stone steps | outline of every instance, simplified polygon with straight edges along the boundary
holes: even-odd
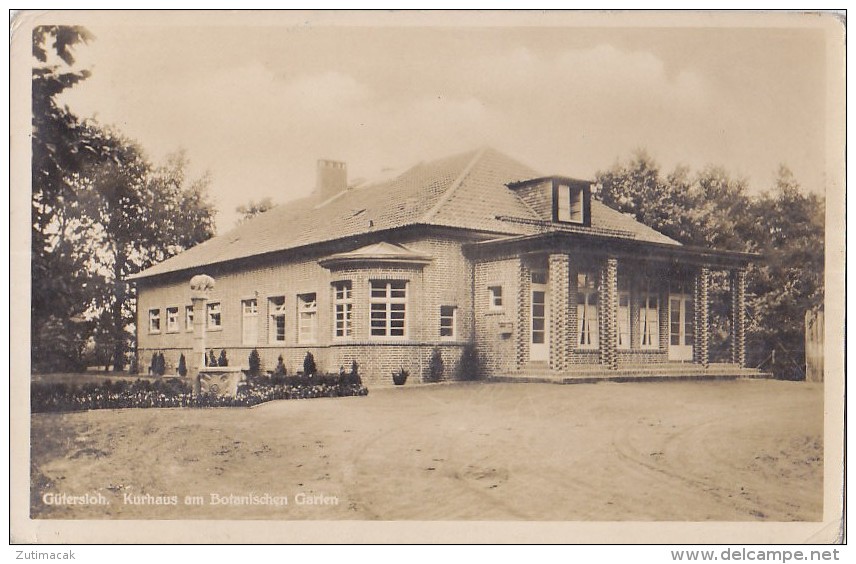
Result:
[[[706,369],[697,365],[674,363],[664,363],[659,365],[623,366],[616,370],[605,369],[601,366],[585,366],[575,367],[563,372],[555,372],[541,368],[525,370],[521,372],[494,376],[489,380],[500,382],[527,382],[564,384],[610,382],[709,380],[729,380],[745,378],[769,378],[773,375],[754,369],[743,368],[728,364],[712,364]]]

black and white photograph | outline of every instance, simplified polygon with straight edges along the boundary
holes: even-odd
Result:
[[[11,18],[11,537],[13,543],[281,542],[840,543],[844,538],[844,310],[845,16],[836,12],[568,11],[68,11],[20,11]]]

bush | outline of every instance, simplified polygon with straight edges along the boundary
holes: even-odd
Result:
[[[310,376],[316,374],[317,369],[314,357],[311,352],[307,352],[303,362],[303,373]]]
[[[213,367],[218,366],[217,357],[216,359],[215,353],[213,349],[211,349],[209,353],[209,355],[207,359],[206,366],[209,366]]]
[[[352,362],[350,371],[347,377],[346,385],[355,386],[362,386],[362,382],[361,378],[359,374],[359,366],[356,360],[353,360]]]
[[[399,386],[404,385],[410,373],[402,367],[398,372],[393,372],[392,376],[394,384]]]
[[[158,355],[158,362],[157,369],[158,367],[157,376],[163,376],[166,372],[166,363],[164,353],[160,352]]]
[[[428,376],[427,381],[432,382],[440,382],[444,376],[444,363],[441,351],[439,347],[434,347],[431,354],[428,365]]]
[[[158,365],[158,356],[157,352],[153,352],[152,355],[151,362],[149,368],[149,374],[153,375],[157,375]]]
[[[219,357],[217,361],[217,366],[223,367],[227,367],[228,365],[228,361],[227,354],[225,350],[226,349],[221,349],[221,351]]]
[[[249,355],[248,359],[249,371],[250,376],[258,376],[261,372],[261,361],[260,356],[258,350],[254,348]]]
[[[177,371],[180,376],[185,377],[187,374],[187,370],[185,354],[181,353],[179,359]]]
[[[479,378],[480,374],[480,362],[478,352],[474,344],[470,343],[465,346],[463,350],[458,369],[459,375],[459,379],[464,380],[475,380]]]
[[[133,354],[131,358],[129,369],[129,373],[135,375],[139,374],[139,369],[137,355]]]

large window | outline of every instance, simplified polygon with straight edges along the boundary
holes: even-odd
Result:
[[[149,333],[161,333],[161,326],[160,309],[149,309]]]
[[[258,299],[242,300],[242,343],[245,345],[254,345],[258,343]]]
[[[178,307],[168,307],[166,310],[166,330],[168,333],[179,332]]]
[[[268,308],[270,318],[269,329],[269,335],[268,339],[271,344],[285,341],[286,325],[285,296],[269,297]]]
[[[298,342],[302,344],[307,343],[315,343],[317,340],[317,301],[315,293],[298,295]]]
[[[193,325],[194,315],[193,306],[192,305],[188,306],[185,306],[185,331],[193,331]]]
[[[619,300],[618,315],[618,349],[631,349],[631,323],[630,300],[630,293],[622,290],[618,295]]]
[[[580,349],[598,349],[598,306],[597,277],[591,273],[578,273],[577,302],[577,321],[578,327],[577,343]]]
[[[370,281],[371,337],[385,337],[402,338],[406,337],[407,281]]]
[[[454,340],[457,336],[457,306],[440,306],[440,338],[446,340]]]
[[[656,293],[647,292],[640,294],[640,318],[641,348],[646,349],[655,349],[659,348],[659,298]]]
[[[218,330],[222,328],[221,305],[219,302],[207,303],[207,328],[210,330]]]
[[[348,281],[333,283],[334,299],[334,336],[341,339],[352,337],[352,318],[353,304],[352,283]]]

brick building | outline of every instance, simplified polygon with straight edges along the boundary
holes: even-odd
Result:
[[[490,148],[417,165],[382,180],[349,185],[344,163],[319,160],[317,188],[311,198],[278,206],[240,226],[131,277],[138,287],[137,337],[140,366],[145,366],[154,351],[162,351],[172,366],[193,348],[194,318],[206,327],[207,349],[226,350],[233,364],[246,364],[250,350],[258,349],[265,369],[272,370],[281,354],[290,374],[301,368],[305,352],[312,352],[321,371],[335,371],[356,359],[369,383],[390,382],[392,372],[404,367],[414,380],[426,374],[432,348],[440,347],[450,378],[466,344],[475,344],[485,376],[616,374],[623,370],[661,369],[701,375],[713,370],[741,373],[745,359],[745,268],[752,255],[687,247],[591,198],[591,182],[559,176],[544,176]],[[731,364],[709,366],[709,283],[713,269],[730,273],[732,304]],[[196,274],[210,274],[217,282],[207,302],[194,311],[187,282]]]

